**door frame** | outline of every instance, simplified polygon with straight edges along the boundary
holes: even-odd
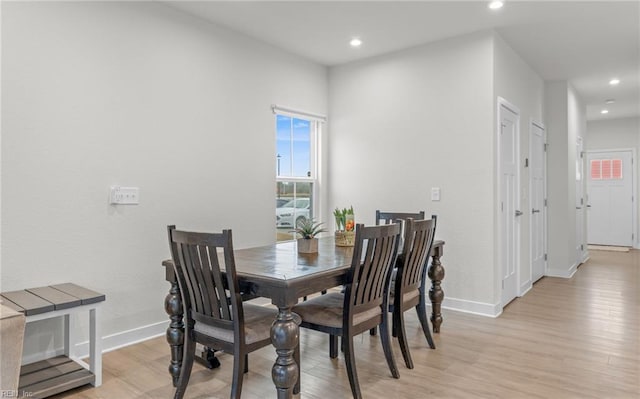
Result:
[[[581,136],[576,136],[576,162],[579,162],[579,166],[581,177],[580,185],[576,180],[576,195],[579,185],[581,190],[581,203],[578,205],[576,196],[576,210],[580,210],[582,214],[581,227],[582,232],[579,232],[578,225],[579,218],[577,217],[578,211],[576,214],[576,267],[586,262],[589,258],[588,254],[587,225],[587,206],[588,202],[587,195],[587,182],[586,169],[587,154],[585,150],[585,139]],[[578,234],[580,234],[581,242],[578,242]],[[578,251],[578,245],[580,245],[580,249]]]
[[[533,158],[532,154],[533,148],[533,136],[532,132],[534,124],[544,132],[543,137],[545,148],[543,151],[543,194],[544,200],[543,207],[543,244],[545,256],[544,265],[544,271],[543,276],[546,276],[548,267],[548,261],[546,258],[548,251],[548,213],[546,201],[548,190],[547,185],[548,181],[547,166],[547,153],[546,149],[547,141],[547,133],[546,126],[541,122],[533,118],[530,118],[529,129],[529,154],[528,154],[530,162]],[[529,263],[531,279],[530,287],[534,283],[533,276],[533,226],[531,213],[529,213]],[[529,207],[531,207],[531,195],[533,188],[531,176],[529,172]]]
[[[638,180],[637,171],[637,152],[635,148],[615,148],[611,149],[594,149],[585,151],[587,161],[590,154],[613,152],[631,152],[631,157],[632,164],[631,171],[632,175],[631,179],[632,187],[632,231],[633,237],[632,244],[633,248],[640,249],[640,239],[638,236],[638,204],[637,200],[638,196],[637,189],[637,178]],[[586,184],[587,191],[586,196],[586,204],[589,204],[590,199],[589,196],[589,180],[587,179]],[[590,170],[590,165],[585,165],[585,169]],[[589,239],[587,235],[586,242],[588,243]],[[587,214],[587,223],[589,222],[589,218]],[[588,235],[588,225],[586,230]]]
[[[497,278],[497,285],[499,292],[498,308],[500,313],[506,304],[502,303],[503,282],[502,275],[502,253],[503,233],[501,223],[501,194],[502,190],[501,179],[501,174],[502,170],[500,138],[501,128],[501,108],[504,107],[517,115],[516,132],[515,136],[516,158],[516,182],[515,199],[516,209],[520,207],[520,163],[521,159],[520,150],[520,130],[521,114],[520,109],[502,97],[498,96],[497,101],[496,116],[495,135],[496,143],[495,147],[496,151],[495,159],[496,165],[496,201],[495,205],[497,238],[496,243],[496,253],[498,269]],[[514,229],[515,239],[515,246],[514,250],[516,253],[515,259],[516,289],[516,297],[522,296],[520,280],[521,252],[521,224],[517,222]]]

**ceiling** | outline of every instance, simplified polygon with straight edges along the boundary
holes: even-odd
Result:
[[[587,120],[640,116],[640,1],[506,1],[504,7],[498,10],[487,9],[488,1],[264,1],[170,1],[166,3],[173,7],[252,37],[327,66],[335,66],[485,29],[494,29],[544,80],[568,80],[587,104]],[[363,41],[361,48],[351,48],[348,42],[355,36]],[[614,87],[607,83],[615,76],[622,82]],[[614,104],[605,105],[605,99],[616,99]],[[610,111],[606,116],[600,113],[604,107]]]

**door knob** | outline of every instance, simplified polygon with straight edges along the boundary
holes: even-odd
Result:
[[[538,213],[541,211],[537,209],[532,209],[532,214],[537,213]]]
[[[515,216],[520,216],[524,213],[519,210],[516,210],[515,212]]]

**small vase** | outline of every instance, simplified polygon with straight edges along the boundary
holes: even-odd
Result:
[[[298,252],[301,253],[317,253],[318,251],[318,239],[316,238],[304,239],[306,238],[300,238],[298,239],[297,240],[297,244]]]
[[[338,246],[354,246],[355,240],[355,231],[336,231],[335,234],[335,245]]]

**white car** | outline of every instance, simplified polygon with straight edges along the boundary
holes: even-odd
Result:
[[[291,200],[280,207],[276,208],[276,227],[283,228],[289,227],[290,228],[295,228],[299,220],[310,217],[310,198],[296,198],[298,199]]]

